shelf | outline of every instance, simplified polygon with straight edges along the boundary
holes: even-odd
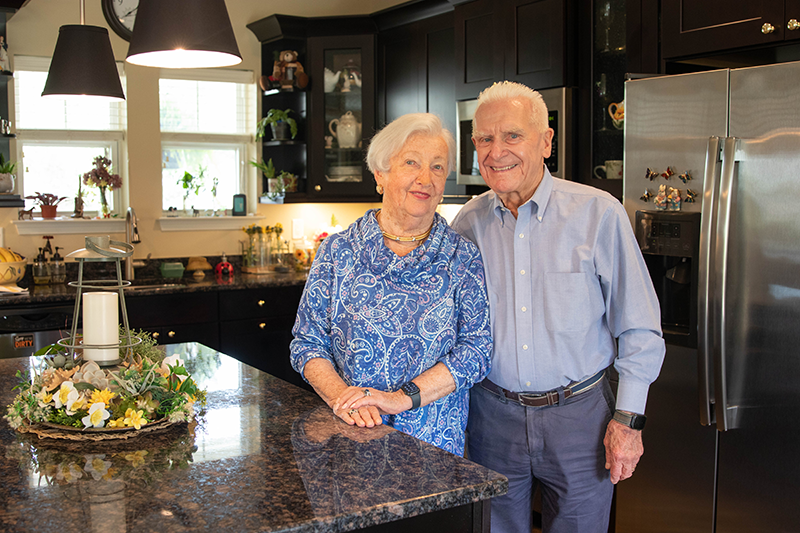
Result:
[[[165,232],[170,231],[227,230],[240,230],[243,226],[247,226],[255,220],[260,220],[264,218],[263,216],[249,214],[245,216],[200,217],[162,217],[157,219],[161,230]]]
[[[23,199],[18,195],[8,195],[2,194],[0,197],[0,208],[24,207],[25,203]]]

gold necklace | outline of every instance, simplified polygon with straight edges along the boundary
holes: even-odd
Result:
[[[385,231],[381,227],[381,230],[383,237],[393,240],[397,242],[420,242],[424,240],[428,237],[432,230],[433,226],[433,221],[428,230],[422,234],[411,236],[399,236],[391,234]],[[376,220],[378,223],[380,229],[380,223],[378,219],[381,210],[378,210],[376,214]]]

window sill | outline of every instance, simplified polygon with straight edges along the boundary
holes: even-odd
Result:
[[[250,214],[246,216],[199,217],[160,217],[158,221],[161,231],[166,232],[177,231],[232,230],[239,230],[244,226],[254,223],[254,221],[263,219],[263,216]]]
[[[32,220],[17,220],[11,222],[16,226],[18,234],[22,236],[31,235],[64,235],[75,234],[80,235],[125,233],[125,218],[97,219],[74,219],[67,217],[58,217],[54,219],[35,218]]]

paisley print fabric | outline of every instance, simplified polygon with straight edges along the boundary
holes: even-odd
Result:
[[[304,365],[314,357],[328,358],[347,385],[371,387],[391,393],[440,361],[448,368],[456,384],[455,392],[418,409],[383,417],[384,423],[455,454],[463,455],[470,387],[489,373],[492,344],[488,304],[482,260],[476,247],[453,231],[437,213],[431,233],[425,242],[406,256],[400,258],[385,245],[373,209],[342,232],[328,237],[319,248],[310,271],[293,330],[294,339],[291,344],[291,363],[301,375]]]

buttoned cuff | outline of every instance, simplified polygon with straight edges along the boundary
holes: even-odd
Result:
[[[645,409],[649,387],[649,385],[633,380],[624,380],[620,378],[617,394],[616,405],[616,409],[630,412],[638,414],[645,414]]]

